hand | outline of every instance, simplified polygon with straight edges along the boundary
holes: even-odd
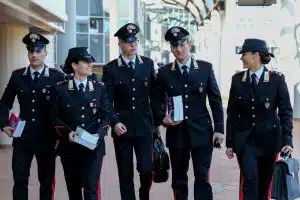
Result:
[[[232,148],[227,148],[226,150],[226,154],[229,159],[235,158],[234,157],[234,153]]]
[[[172,109],[166,116],[163,120],[163,124],[167,125],[168,126],[174,126],[179,124],[183,121],[173,121],[171,118],[171,114],[173,111]]]
[[[10,137],[14,136],[13,135],[14,130],[16,129],[9,126],[7,126],[3,128],[3,132],[4,132]]]
[[[124,134],[128,131],[127,130],[126,126],[122,123],[117,123],[114,127],[114,129],[115,133],[119,136]]]
[[[280,157],[286,156],[290,156],[293,151],[293,148],[291,146],[287,145],[286,145],[281,149],[281,153],[284,155]]]
[[[69,141],[71,142],[75,142],[76,133],[72,131],[72,132],[69,133]]]
[[[216,142],[220,144],[221,145],[223,143],[224,139],[224,134],[223,134],[219,132],[215,132],[213,135],[213,143],[214,143],[216,139]]]

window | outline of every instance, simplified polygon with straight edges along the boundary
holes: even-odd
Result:
[[[86,0],[77,0],[76,3],[76,14],[80,16],[87,16],[88,14],[88,1]]]
[[[90,33],[100,33],[109,34],[109,18],[99,18],[91,17],[90,20]]]
[[[99,63],[105,63],[104,57],[104,53],[103,48],[105,47],[104,44],[104,36],[102,35],[90,35],[90,48],[91,52],[94,57],[96,61],[94,62]]]
[[[77,24],[76,29],[77,33],[88,33],[89,31],[89,18],[84,16],[85,17],[77,17]]]
[[[132,10],[131,5],[131,1],[127,0],[117,0],[117,8],[118,18],[128,18],[128,17],[130,14],[130,10]]]
[[[77,46],[80,47],[86,47],[90,46],[88,44],[88,34],[77,34]]]

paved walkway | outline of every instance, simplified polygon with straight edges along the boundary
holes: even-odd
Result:
[[[211,173],[211,178],[214,194],[214,200],[238,200],[238,182],[239,172],[236,160],[228,160],[225,155],[225,147],[220,150],[215,150],[213,154]],[[101,184],[102,200],[120,200],[119,194],[117,170],[116,165],[112,141],[110,137],[106,138],[107,148],[107,155],[105,156],[101,179]],[[13,183],[12,179],[11,164],[11,159],[12,149],[0,149],[0,200],[12,200],[11,193]],[[151,192],[151,199],[156,200],[172,200],[172,193],[169,180],[167,183],[157,184],[154,183]],[[57,157],[57,175],[55,200],[68,200],[68,197],[64,180],[62,167]],[[32,164],[31,176],[29,187],[29,200],[38,200],[38,185],[35,160]],[[294,156],[300,160],[300,121],[295,123],[294,135],[295,149]],[[190,191],[189,200],[193,200],[193,173],[192,166],[190,163],[189,178],[189,183]],[[138,189],[138,175],[135,173],[135,181]]]

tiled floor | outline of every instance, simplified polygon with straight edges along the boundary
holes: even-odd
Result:
[[[214,192],[214,200],[238,200],[238,182],[239,172],[236,160],[228,160],[225,155],[225,148],[214,151],[211,172],[211,180]],[[118,185],[117,171],[113,147],[111,138],[106,138],[107,148],[107,155],[105,156],[101,179],[101,184],[102,200],[120,200]],[[0,149],[0,200],[12,200],[11,193],[13,183],[12,179],[11,164],[11,159],[12,149]],[[167,183],[153,184],[151,192],[151,199],[156,200],[169,200],[173,199],[169,180]],[[57,175],[55,200],[68,200],[68,197],[64,180],[62,168],[58,157],[57,159]],[[38,200],[38,185],[35,160],[32,165],[31,175],[29,187],[29,200]],[[295,123],[294,135],[295,151],[294,156],[300,160],[300,121]],[[189,176],[189,182],[190,192],[189,199],[193,200],[193,176],[192,165],[190,165]],[[138,188],[138,175],[135,173],[135,178],[136,188]]]

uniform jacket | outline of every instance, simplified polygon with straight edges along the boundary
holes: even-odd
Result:
[[[236,151],[239,146],[243,146],[248,142],[254,142],[255,146],[262,148],[270,153],[278,151],[284,145],[288,145],[292,146],[292,130],[293,126],[292,121],[292,109],[288,90],[284,76],[278,72],[270,71],[265,67],[264,70],[254,94],[252,91],[249,76],[249,71],[242,72],[235,74],[232,78],[229,100],[227,110],[227,127],[226,146],[232,148]],[[248,130],[250,130],[251,134],[250,135]]]
[[[27,148],[42,149],[50,145],[53,145],[55,141],[55,132],[50,122],[50,106],[51,88],[58,82],[62,81],[64,77],[62,73],[55,69],[46,66],[40,76],[36,86],[34,86],[29,67],[18,69],[13,72],[1,99],[1,103],[9,108],[9,110],[12,109],[15,98],[17,96],[20,107],[20,118],[26,121],[26,124],[22,134],[21,138],[15,138],[12,145]],[[8,119],[8,112],[1,113],[1,115]],[[8,120],[6,120],[2,125],[2,127],[8,126]]]
[[[127,132],[124,136],[142,136],[152,134],[153,127],[152,114],[152,106],[154,106],[152,99],[155,82],[155,74],[153,61],[151,59],[136,55],[135,69],[134,72],[126,65],[121,56],[119,58],[112,61],[105,66],[103,70],[103,81],[107,87],[109,100],[113,105],[112,111],[113,110],[111,122],[112,128],[119,122],[123,123],[127,128]],[[111,132],[113,137],[117,137],[115,133]]]
[[[157,81],[157,92],[159,101],[162,104],[160,113],[158,117],[160,122],[162,123],[163,119],[166,115],[165,106],[166,97],[179,96],[180,94],[183,98],[184,120],[181,124],[174,126],[167,127],[166,144],[169,147],[180,148],[191,147],[206,146],[212,144],[213,126],[213,122],[209,113],[206,101],[208,96],[209,103],[212,111],[212,115],[214,122],[214,131],[222,133],[224,132],[224,122],[222,102],[221,97],[212,66],[210,63],[203,61],[199,61],[192,59],[188,79],[185,81],[179,68],[176,62],[168,64],[158,70]]]
[[[91,77],[88,77],[87,85],[85,91],[84,96],[80,95],[75,83],[74,79],[62,82],[57,85],[55,93],[55,100],[53,103],[52,121],[56,126],[61,136],[58,150],[61,155],[74,156],[79,156],[88,153],[90,150],[78,144],[70,142],[68,136],[71,131],[75,131],[78,126],[93,134],[99,134],[99,146],[105,150],[104,143],[104,138],[107,133],[109,122],[110,113],[109,108],[107,95],[104,84],[102,82],[93,80]]]

